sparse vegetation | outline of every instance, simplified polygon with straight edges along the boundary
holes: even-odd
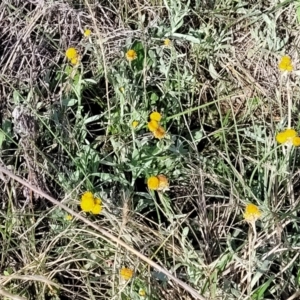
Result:
[[[300,1],[234,1],[230,0],[198,1],[153,0],[147,1],[46,0],[42,1],[3,0],[0,4],[0,112],[1,193],[0,230],[1,235],[0,288],[1,299],[123,299],[143,300],[174,299],[238,300],[300,299],[299,214],[300,202],[299,165],[300,127],[298,109],[300,96],[299,43]]]

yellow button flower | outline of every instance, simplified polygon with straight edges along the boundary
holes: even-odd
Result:
[[[158,190],[165,191],[169,190],[169,184],[168,179],[165,175],[161,174],[159,175],[157,175],[157,177],[159,181]]]
[[[126,281],[131,279],[133,275],[133,270],[128,268],[123,267],[123,268],[120,269],[120,275],[125,281],[126,279]]]
[[[139,291],[139,295],[142,297],[145,297],[146,295],[146,291],[144,289],[140,289]]]
[[[161,126],[160,126],[154,131],[153,132],[153,136],[156,138],[160,139],[164,138],[166,133],[165,129]]]
[[[88,191],[82,195],[80,205],[81,209],[86,212],[90,212],[94,214],[100,214],[102,210],[102,200],[99,198],[95,198],[92,192]]]
[[[137,54],[135,50],[131,49],[127,51],[125,55],[125,56],[128,61],[132,61],[136,59],[137,58]]]
[[[278,65],[279,70],[283,72],[285,71],[289,72],[293,71],[293,67],[291,59],[289,56],[283,56],[280,61]]]
[[[164,42],[164,46],[168,48],[171,47],[172,43],[170,39],[165,39]]]
[[[300,146],[300,137],[296,136],[298,137],[294,137],[292,141],[293,145],[293,146],[297,147]]]
[[[96,215],[100,214],[102,210],[102,206],[99,204],[95,204],[91,211],[91,213],[95,214]]]
[[[68,214],[65,216],[65,220],[70,221],[73,219],[73,216],[69,214]]]
[[[147,183],[149,190],[157,190],[159,187],[159,181],[158,177],[154,176],[152,176],[148,178]]]
[[[71,60],[77,57],[78,55],[77,50],[75,48],[71,47],[72,48],[68,48],[66,51],[66,57],[70,60]]]
[[[160,122],[162,117],[161,114],[155,111],[156,112],[152,112],[150,115],[150,120],[153,121]]]
[[[87,37],[89,37],[91,34],[91,30],[90,29],[86,29],[84,32],[84,36]]]
[[[251,203],[246,206],[244,214],[244,219],[248,222],[254,222],[259,218],[261,217],[261,212],[257,206]]]
[[[88,212],[92,211],[92,210],[95,205],[95,203],[93,195],[91,192],[87,191],[82,195],[81,200],[80,206],[83,211]]]
[[[80,57],[80,56],[75,48],[69,48],[66,50],[66,54],[65,54],[67,58],[70,62],[73,65],[77,65],[79,63]]]
[[[287,129],[281,132],[276,135],[276,139],[278,143],[283,144],[289,145],[300,146],[300,139],[297,134],[297,132],[293,129]]]
[[[137,121],[133,121],[132,123],[132,127],[135,129],[139,124],[139,122]]]
[[[80,57],[78,56],[70,60],[70,63],[73,65],[77,65],[79,63]]]
[[[101,205],[102,204],[102,200],[99,198],[94,198],[95,204]]]
[[[153,120],[152,119],[149,123],[148,121],[148,129],[152,132],[153,132],[159,128],[159,125],[157,121]]]
[[[276,135],[276,139],[278,143],[282,144],[286,143],[287,139],[285,132],[281,132]]]

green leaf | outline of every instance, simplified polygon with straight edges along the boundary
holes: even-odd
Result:
[[[144,48],[142,42],[138,41],[136,41],[135,43],[134,41],[132,48],[137,54],[137,59],[133,61],[132,60],[132,64],[137,72],[143,70],[144,64],[144,56],[145,58]]]
[[[1,129],[0,131],[0,149],[2,149],[2,146],[6,138],[6,137],[3,131]]]
[[[264,299],[264,295],[265,291],[269,288],[270,284],[273,282],[274,278],[274,276],[272,276],[272,277],[268,279],[265,283],[258,288],[252,296],[251,299],[254,300],[262,300]]]
[[[66,106],[71,107],[75,105],[78,101],[77,99],[64,99],[62,102],[63,106]]]
[[[297,5],[296,12],[298,23],[300,23],[300,1],[298,1]]]
[[[158,95],[156,93],[152,93],[150,97],[151,101],[151,104],[155,104],[159,99]]]
[[[20,103],[20,99],[22,98],[19,92],[15,90],[13,92],[13,100],[15,105],[16,103],[16,105]]]
[[[210,63],[209,66],[209,70],[210,74],[213,79],[218,79],[220,76],[215,69],[212,63]]]

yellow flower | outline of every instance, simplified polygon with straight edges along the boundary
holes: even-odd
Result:
[[[276,137],[277,142],[281,144],[286,143],[287,139],[285,132],[281,132],[277,134]]]
[[[84,32],[84,36],[87,37],[89,37],[91,34],[91,30],[90,29],[86,29]]]
[[[293,67],[291,59],[289,56],[283,56],[280,61],[278,65],[279,70],[283,72],[285,71],[289,72],[293,71]]]
[[[160,126],[154,131],[153,132],[154,137],[160,139],[164,138],[166,133],[164,128],[161,126]]]
[[[123,95],[125,91],[125,88],[124,87],[120,87],[119,90]]]
[[[144,289],[140,289],[139,292],[139,296],[144,297],[146,296],[146,291]]]
[[[254,222],[259,218],[261,217],[261,212],[257,206],[251,203],[246,206],[244,214],[244,219],[248,222]]]
[[[171,48],[172,43],[170,39],[165,39],[164,42],[164,46],[169,48],[170,46]]]
[[[125,55],[125,56],[128,61],[132,61],[136,59],[137,58],[137,54],[135,50],[131,49],[127,51]]]
[[[124,268],[121,268],[120,272],[120,276],[125,280],[127,281],[128,280],[132,278],[133,274],[133,270],[132,270],[128,268],[122,267]]]
[[[95,205],[98,205],[96,204],[101,205],[102,204],[102,200],[99,198],[95,198],[94,201],[95,201]]]
[[[152,176],[148,178],[147,183],[149,190],[157,190],[159,187],[159,181],[158,177],[154,176]]]
[[[70,60],[71,64],[73,65],[77,65],[80,59],[80,56],[78,56]]]
[[[294,137],[292,141],[293,145],[296,147],[300,146],[300,137]]]
[[[152,119],[149,123],[148,121],[148,129],[152,132],[153,132],[159,128],[159,125],[157,121],[153,120]]]
[[[70,221],[73,219],[73,216],[69,214],[68,214],[65,216],[65,220]]]
[[[66,54],[65,54],[67,58],[73,66],[74,65],[78,64],[78,63],[80,59],[80,56],[75,48],[69,48],[66,50]]]
[[[100,214],[102,210],[102,200],[99,198],[95,198],[93,194],[93,193],[92,193],[88,191],[84,193],[81,198],[81,202],[80,205],[82,210],[86,212],[90,212],[94,214]]]
[[[165,175],[161,174],[157,176],[157,177],[159,181],[158,190],[160,190],[164,192],[165,191],[169,190],[169,184],[168,179]]]
[[[77,57],[78,55],[77,50],[74,48],[69,48],[66,50],[66,54],[65,54],[68,59],[71,60]]]
[[[161,114],[155,111],[154,113],[153,111],[150,115],[150,120],[153,121],[160,122],[161,118],[162,118]]]
[[[94,215],[100,214],[102,210],[102,206],[99,204],[95,204],[92,210],[91,209],[91,213],[96,214]]]
[[[278,143],[283,144],[298,146],[300,146],[300,139],[297,135],[297,132],[293,129],[287,129],[281,132],[276,135],[276,139]]]
[[[135,129],[139,124],[139,122],[137,121],[133,121],[132,123],[132,127]]]
[[[86,212],[91,212],[95,205],[94,197],[92,193],[88,191],[84,193],[81,198],[81,202],[80,205],[82,210]]]

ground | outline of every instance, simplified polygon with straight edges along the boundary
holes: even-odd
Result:
[[[148,1],[45,0],[41,1],[3,0],[0,4],[0,156],[1,193],[0,230],[1,235],[0,286],[1,299],[130,299],[139,300],[178,299],[235,300],[300,299],[299,219],[300,196],[299,183],[299,83],[300,1],[251,0],[247,2],[227,0],[201,1],[152,0]]]

